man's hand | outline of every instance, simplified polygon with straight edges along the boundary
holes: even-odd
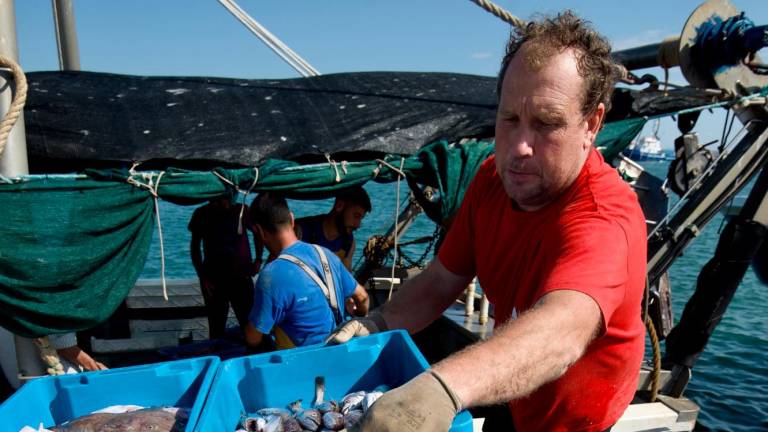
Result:
[[[384,432],[395,431],[418,432],[439,432],[448,431],[456,414],[461,410],[461,403],[454,393],[443,381],[441,377],[430,369],[402,386],[386,393],[377,400],[367,411],[358,428],[353,430],[361,432]]]
[[[357,308],[355,303],[353,299],[351,297],[346,299],[345,304],[345,308],[346,312],[350,315],[355,316],[357,315],[356,310],[357,312]]]
[[[62,348],[57,350],[57,353],[71,363],[81,366],[84,370],[89,371],[104,370],[108,369],[105,365],[95,360],[89,355],[77,346],[71,346],[73,347]]]
[[[382,316],[376,312],[372,312],[369,316],[365,317],[355,318],[337,327],[325,341],[326,344],[339,344],[344,343],[355,337],[364,336],[388,330],[388,327]]]

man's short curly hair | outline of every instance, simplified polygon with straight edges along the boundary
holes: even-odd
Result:
[[[534,70],[544,66],[548,58],[569,48],[575,50],[577,59],[577,69],[585,84],[584,100],[582,106],[582,115],[587,116],[593,114],[601,102],[605,105],[607,113],[611,106],[611,99],[615,80],[615,64],[611,57],[611,46],[607,39],[596,32],[587,21],[580,19],[572,11],[568,10],[553,17],[545,17],[530,22],[524,27],[515,29],[508,43],[499,74],[497,91],[500,98],[505,73],[512,59],[525,43],[524,61],[528,67]]]

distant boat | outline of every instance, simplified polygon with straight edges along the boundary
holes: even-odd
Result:
[[[624,151],[623,154],[631,159],[635,161],[645,161],[652,160],[661,161],[670,159],[664,151],[661,145],[661,141],[655,136],[650,135],[642,137],[639,141],[634,139]]]

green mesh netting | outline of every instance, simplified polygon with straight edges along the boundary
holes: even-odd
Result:
[[[301,199],[328,197],[335,191],[369,181],[388,182],[397,180],[399,174],[389,167],[401,168],[410,181],[436,188],[441,198],[440,205],[427,213],[437,223],[454,213],[478,167],[494,151],[492,142],[473,141],[461,145],[450,145],[446,142],[432,143],[411,157],[388,156],[384,161],[340,162],[301,166],[292,162],[269,160],[257,168],[219,169],[212,172],[196,172],[172,169],[162,173],[131,173],[126,170],[91,170],[76,176],[30,176],[0,184],[0,205],[5,211],[0,233],[0,325],[14,333],[29,337],[86,329],[106,320],[128,294],[143,268],[155,226],[153,191],[161,199],[184,205],[198,204],[215,197],[230,193],[234,186],[243,191],[284,191],[289,197]],[[608,124],[601,133],[597,145],[604,152],[617,153],[641,130],[643,119]]]
[[[150,245],[153,227],[153,203],[148,193],[126,184],[67,178],[33,179],[0,187],[0,201],[5,210],[0,237],[0,324],[13,333],[33,337],[70,330],[89,328],[109,317],[128,293],[141,272]]]

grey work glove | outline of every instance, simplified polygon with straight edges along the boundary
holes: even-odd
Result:
[[[376,312],[372,312],[368,316],[364,317],[355,318],[338,326],[325,341],[326,344],[339,344],[344,343],[355,337],[364,336],[388,330],[388,327],[382,316]]]
[[[453,391],[447,386],[439,375],[431,370],[427,370],[402,386],[385,393],[369,408],[357,428],[352,428],[353,432],[384,432],[395,431],[418,432],[439,432],[448,431],[456,414],[461,410],[461,403]]]

